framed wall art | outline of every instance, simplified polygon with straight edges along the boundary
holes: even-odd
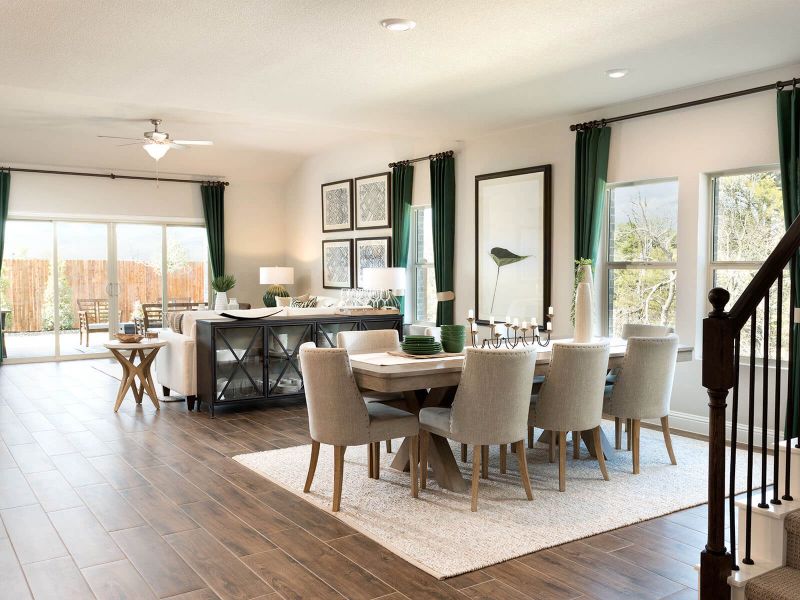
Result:
[[[355,239],[355,258],[356,286],[361,287],[364,268],[378,268],[391,267],[391,236],[386,237],[364,238]]]
[[[476,317],[479,323],[487,323],[492,315],[500,322],[507,316],[528,320],[535,317],[542,326],[545,322],[545,314],[550,304],[552,240],[551,213],[551,164],[476,176],[475,182],[476,208],[476,294],[475,303]]]
[[[339,181],[322,184],[321,189],[322,215],[322,232],[328,232],[353,230],[353,179]]]
[[[339,240],[322,240],[322,260],[323,288],[332,289],[353,288],[353,239],[341,239]]]
[[[391,227],[391,173],[387,172],[378,174],[355,178],[355,229],[374,229]]]

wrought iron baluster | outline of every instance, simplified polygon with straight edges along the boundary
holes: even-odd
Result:
[[[745,556],[742,561],[744,564],[751,565],[755,564],[751,557],[751,540],[752,502],[753,454],[754,436],[755,397],[756,335],[756,313],[754,310],[750,320],[751,329],[750,336],[750,369],[749,386],[748,425],[747,468],[747,487],[745,533]]]
[[[730,474],[729,487],[729,516],[731,556],[734,570],[740,570],[737,563],[736,544],[736,469],[738,425],[739,384],[740,338],[739,332],[737,332],[734,339],[734,380],[732,404],[731,449],[730,465],[729,476]]]
[[[787,424],[793,423],[794,419],[794,367],[796,358],[794,350],[795,328],[794,312],[795,300],[795,292],[796,286],[795,277],[791,275],[790,280],[789,323],[787,397]],[[791,460],[792,456],[791,447],[791,427],[785,427],[785,435],[787,450],[785,457],[785,477],[784,494],[781,500],[788,501],[792,501],[791,488]],[[791,271],[793,274],[796,264],[796,259],[794,255],[791,260]]]
[[[773,464],[773,496],[769,503],[774,505],[783,504],[779,498],[779,490],[780,486],[779,477],[780,449],[780,400],[781,378],[782,330],[783,296],[782,298],[783,272],[781,271],[778,276],[777,283],[777,300],[776,315],[777,319],[776,334],[775,377],[774,416],[774,436],[773,443],[774,447]]]
[[[762,383],[762,387],[761,452],[761,499],[758,505],[759,508],[765,509],[769,507],[767,500],[767,449],[768,437],[767,433],[768,425],[768,410],[769,394],[768,390],[769,356],[769,290],[764,298],[763,329]]]

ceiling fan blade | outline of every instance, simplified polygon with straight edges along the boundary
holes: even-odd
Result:
[[[172,141],[169,145],[170,148],[179,150],[183,150],[187,148],[185,145],[180,144],[173,142]]]
[[[97,137],[101,138],[112,139],[128,140],[139,141],[146,141],[141,138],[123,137],[116,136],[112,136],[98,135]]]
[[[203,140],[173,140],[173,143],[189,146],[188,145],[208,146],[213,145],[213,141]]]
[[[135,145],[139,146],[143,144],[139,141],[134,141],[136,142],[132,142],[123,144],[118,144],[117,147],[122,147]]]

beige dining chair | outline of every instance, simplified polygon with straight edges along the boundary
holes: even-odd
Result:
[[[348,355],[386,352],[393,351],[401,351],[401,346],[397,330],[388,329],[380,330],[354,331],[341,331],[337,333],[336,340],[337,347],[346,349]],[[365,402],[405,402],[404,397],[401,393],[369,391],[363,394]],[[388,438],[385,442],[387,454],[392,452],[392,440]]]
[[[481,472],[488,478],[488,449],[490,445],[515,444],[523,487],[529,500],[533,499],[525,457],[524,441],[537,351],[531,347],[516,350],[478,349],[467,347],[462,376],[451,407],[428,407],[420,410],[420,487],[425,489],[427,477],[427,451],[430,433],[473,446],[471,501],[471,511],[477,511],[479,479]]]
[[[678,348],[678,338],[674,333],[663,337],[632,337],[628,339],[625,357],[615,383],[607,388],[603,408],[604,413],[614,417],[617,431],[615,442],[618,449],[621,444],[619,425],[622,419],[628,421],[629,441],[628,446],[632,451],[633,473],[638,475],[640,467],[640,423],[642,419],[660,419],[665,443],[670,460],[673,465],[677,464],[671,441],[668,416]]]
[[[552,357],[548,374],[538,394],[531,398],[528,426],[535,426],[550,432],[549,460],[553,462],[556,442],[559,449],[559,490],[563,492],[566,488],[566,432],[573,432],[573,457],[578,454],[581,432],[592,431],[598,461],[604,480],[609,479],[601,443],[600,427],[602,420],[603,400],[605,387],[604,378],[608,366],[609,346],[604,343],[574,343],[554,343],[552,347]]]
[[[355,382],[346,350],[339,348],[317,348],[311,341],[301,345],[299,354],[304,383],[312,447],[308,473],[304,488],[305,493],[310,491],[319,455],[320,443],[334,446],[334,487],[332,511],[337,512],[340,508],[345,450],[348,446],[369,445],[370,477],[379,478],[376,449],[383,440],[397,437],[408,438],[410,451],[411,491],[413,498],[418,496],[417,456],[419,425],[417,417],[410,413],[378,402],[366,403]]]

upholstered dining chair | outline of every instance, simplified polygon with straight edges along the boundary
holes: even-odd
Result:
[[[670,460],[673,465],[677,464],[671,442],[668,416],[678,348],[678,338],[674,333],[661,337],[629,337],[624,361],[614,385],[606,387],[606,397],[604,401],[603,412],[614,417],[617,428],[616,442],[618,449],[621,444],[619,426],[621,420],[627,420],[629,424],[629,447],[632,451],[633,473],[638,475],[640,466],[640,423],[642,419],[660,419],[665,443]]]
[[[410,413],[378,402],[366,403],[355,382],[346,350],[339,348],[317,348],[311,341],[301,345],[299,352],[309,418],[309,426],[312,448],[308,473],[304,488],[306,493],[310,490],[318,461],[320,443],[334,446],[334,487],[332,511],[337,512],[340,507],[342,487],[344,457],[347,447],[369,444],[370,477],[377,478],[379,471],[375,463],[377,454],[374,450],[382,440],[398,437],[408,438],[410,451],[411,491],[413,498],[418,496],[417,455],[419,426],[417,417]]]
[[[521,478],[528,500],[533,500],[525,457],[524,442],[532,382],[536,359],[536,350],[530,347],[518,350],[478,349],[467,347],[465,351],[463,373],[451,407],[428,407],[420,410],[420,487],[425,488],[427,476],[427,451],[430,433],[473,446],[471,501],[471,511],[477,511],[479,476],[488,477],[488,446],[515,443]]]
[[[392,351],[401,351],[401,347],[398,332],[392,329],[383,329],[381,330],[353,331],[341,331],[337,333],[336,340],[337,347],[345,349],[348,354],[359,354],[376,353]],[[371,391],[364,394],[364,401],[369,402],[389,402],[404,401],[403,394]],[[392,452],[392,440],[388,438],[385,442],[387,454]]]
[[[559,449],[559,490],[563,492],[566,488],[566,432],[573,432],[574,456],[579,448],[581,432],[592,431],[597,457],[602,475],[605,480],[609,479],[601,444],[600,427],[602,420],[604,389],[604,376],[608,366],[609,346],[604,343],[574,343],[553,343],[552,348],[552,359],[547,377],[538,394],[531,398],[528,425],[535,426],[550,432],[550,444],[549,453],[550,461],[554,461],[554,447],[557,442]]]

